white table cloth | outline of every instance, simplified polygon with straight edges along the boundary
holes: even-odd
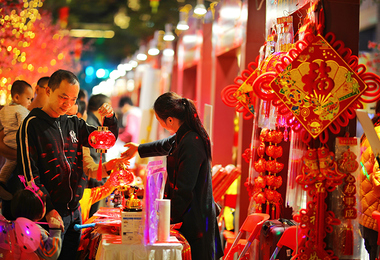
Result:
[[[103,235],[98,248],[96,256],[96,260],[182,260],[181,252],[183,247],[179,242],[176,237],[170,237],[170,242],[166,243],[156,243],[152,245],[148,245],[136,244],[132,245],[126,244],[121,243],[121,237],[114,235]]]

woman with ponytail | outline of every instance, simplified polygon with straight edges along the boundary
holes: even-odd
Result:
[[[121,157],[132,158],[139,152],[140,157],[167,156],[167,170],[168,176],[165,187],[165,198],[171,200],[171,224],[182,223],[180,231],[190,244],[192,259],[219,259],[223,255],[216,216],[216,210],[213,197],[212,188],[211,161],[211,148],[210,139],[199,118],[196,107],[192,101],[182,97],[172,91],[163,94],[156,99],[153,107],[156,118],[163,127],[174,135],[164,139],[139,145],[130,142],[124,146],[129,149],[123,153]]]

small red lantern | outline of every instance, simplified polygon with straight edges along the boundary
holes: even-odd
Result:
[[[116,139],[114,135],[111,131],[108,130],[108,127],[104,126],[98,126],[97,130],[92,132],[89,137],[88,140],[90,145],[94,148],[95,148],[97,153],[101,153],[98,171],[97,174],[97,179],[99,182],[102,178],[101,179],[102,173],[102,153],[106,153],[108,149],[112,147],[115,143]]]

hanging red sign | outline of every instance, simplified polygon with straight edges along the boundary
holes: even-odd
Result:
[[[277,77],[269,84],[271,88],[277,96],[287,107],[314,139],[323,131],[365,91],[367,87],[363,81],[321,35],[317,35],[313,40]]]

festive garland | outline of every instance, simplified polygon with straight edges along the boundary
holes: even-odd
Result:
[[[265,203],[266,207],[265,211],[268,215],[270,211],[270,205],[272,205],[272,219],[279,218],[280,214],[280,204],[282,200],[281,195],[277,190],[282,184],[282,178],[283,177],[276,175],[284,169],[284,165],[276,160],[283,155],[282,147],[277,145],[283,141],[283,136],[282,132],[275,130],[272,131],[265,128],[260,132],[260,145],[257,149],[257,154],[259,158],[254,164],[254,168],[260,174],[254,179],[253,198],[256,203],[256,212],[262,212],[262,205]],[[267,160],[263,157],[267,156]]]

